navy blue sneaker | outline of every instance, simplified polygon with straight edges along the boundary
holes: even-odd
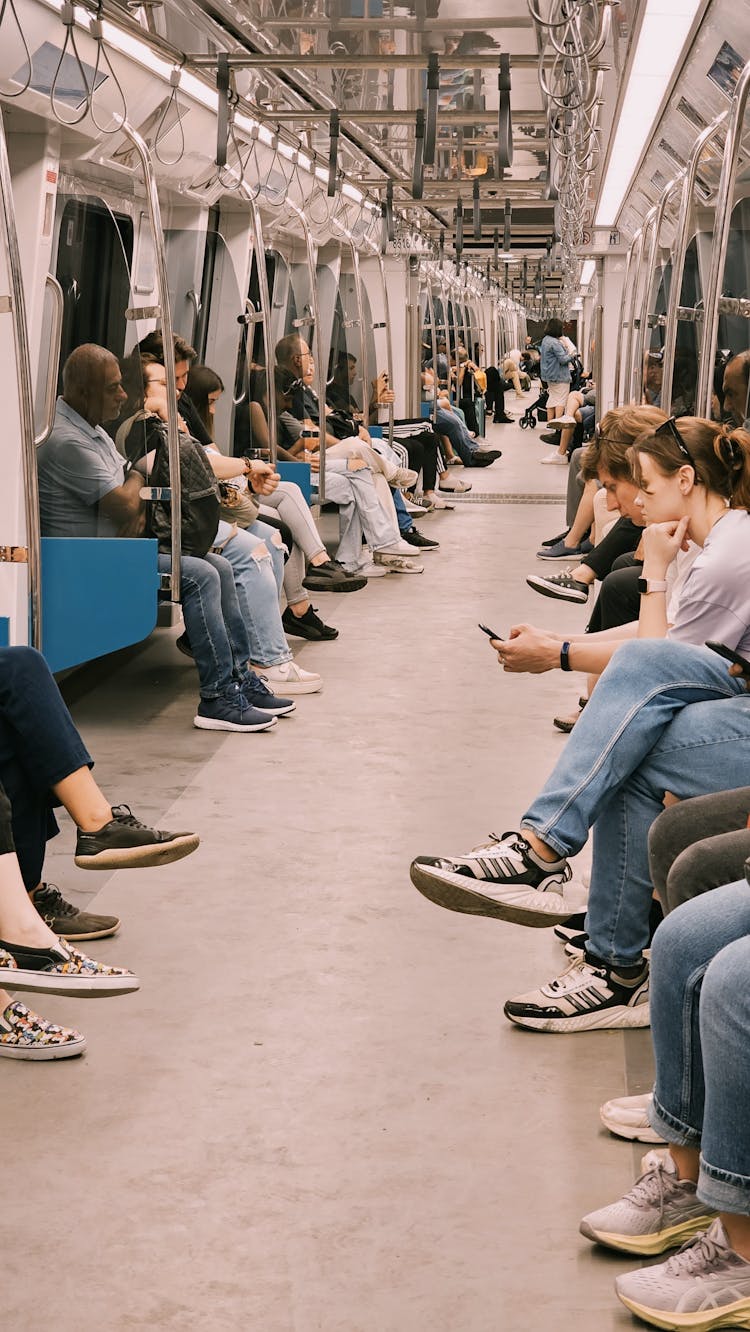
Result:
[[[193,725],[199,729],[241,732],[251,732],[267,730],[277,724],[277,718],[267,712],[262,712],[250,704],[239,684],[235,684],[222,695],[214,699],[201,699]]]
[[[296,710],[296,705],[293,699],[275,696],[267,684],[265,678],[250,670],[243,678],[241,682],[241,688],[245,697],[255,710],[274,717],[285,716],[290,714]]]
[[[564,540],[560,540],[555,545],[549,546],[544,546],[537,551],[537,558],[547,560],[561,560],[574,561],[581,556],[582,552],[580,546],[571,547],[566,545]]]

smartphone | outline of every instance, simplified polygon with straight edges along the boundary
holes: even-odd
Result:
[[[734,650],[723,644],[711,641],[707,641],[705,645],[728,661],[741,667],[743,676],[750,678],[750,662]]]
[[[481,631],[485,633],[488,637],[497,641],[505,641],[501,635],[485,625],[480,623],[478,626]],[[748,664],[748,669],[750,672],[750,664]]]

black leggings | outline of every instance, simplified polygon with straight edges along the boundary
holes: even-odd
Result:
[[[642,565],[634,560],[633,555],[622,555],[615,561],[613,569],[604,579],[587,627],[587,632],[592,633],[634,622],[638,619],[640,608],[640,594],[636,583],[642,572]]]
[[[440,440],[432,431],[426,431],[395,441],[406,449],[408,455],[410,468],[418,473],[422,471],[423,483],[423,490],[430,491],[435,490],[438,466],[438,451],[440,447]]]

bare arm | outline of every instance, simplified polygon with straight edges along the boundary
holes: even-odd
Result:
[[[131,471],[121,486],[114,488],[99,500],[99,508],[117,527],[119,536],[139,536],[143,528],[145,520],[139,493],[143,483],[143,478],[139,471]]]

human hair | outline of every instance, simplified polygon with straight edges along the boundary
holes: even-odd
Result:
[[[123,388],[127,395],[127,401],[123,409],[123,414],[128,414],[140,410],[144,405],[146,378],[145,370],[148,365],[156,365],[163,368],[163,363],[161,359],[152,353],[139,353],[137,347],[131,354],[120,361]]]
[[[559,339],[563,334],[563,326],[562,322],[559,318],[553,317],[548,320],[545,330],[544,336],[554,337]]]
[[[137,351],[153,355],[159,362],[164,363],[164,350],[163,335],[161,330],[154,330],[142,339],[137,345]],[[174,335],[173,338],[175,362],[186,361],[191,365],[197,358],[197,351],[178,335]]]
[[[665,412],[652,405],[618,407],[608,411],[600,421],[598,435],[589,442],[581,459],[581,475],[584,481],[598,478],[600,469],[607,471],[612,477],[622,480],[633,480],[632,462],[629,451],[635,440],[649,430],[654,430],[668,418]]]
[[[209,395],[214,392],[224,392],[224,385],[219,375],[212,369],[204,364],[194,364],[190,368],[186,388],[187,395],[194,406],[208,434],[213,440],[213,420],[209,408]]]
[[[685,465],[692,466],[697,483],[726,500],[731,508],[750,509],[750,433],[742,428],[735,428],[702,418],[686,416],[674,422],[672,429],[649,430],[636,439],[632,446],[632,466],[636,482],[640,484],[639,454],[649,456],[664,475],[674,475]],[[677,435],[684,446],[681,450]]]
[[[87,420],[89,407],[93,398],[98,398],[101,392],[107,367],[113,363],[118,366],[117,357],[107,349],[97,344],[86,343],[79,346],[69,355],[64,364],[62,378],[64,401]]]
[[[275,356],[278,364],[287,368],[292,368],[294,359],[300,355],[302,344],[302,339],[298,333],[292,333],[287,335],[278,341],[275,348]]]

